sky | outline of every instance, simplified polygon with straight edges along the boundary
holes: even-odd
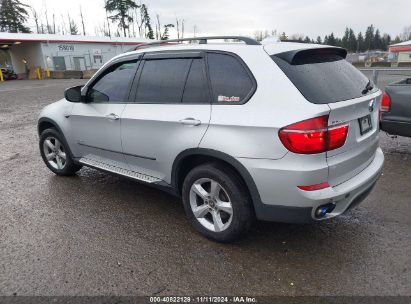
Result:
[[[323,37],[333,32],[338,36],[342,36],[346,26],[352,27],[356,34],[360,31],[364,32],[367,26],[371,24],[380,29],[381,33],[387,33],[394,37],[402,32],[404,26],[411,26],[411,0],[247,0],[147,0],[142,2],[148,6],[150,14],[154,20],[156,14],[160,14],[161,24],[175,23],[176,17],[185,20],[185,37],[193,36],[194,26],[198,35],[245,35],[252,36],[256,30],[276,30],[280,33],[285,32],[289,37],[293,34],[301,34],[315,39],[319,35]],[[45,7],[47,6],[50,23],[54,12],[57,25],[63,21],[68,24],[67,12],[76,21],[80,29],[80,20],[79,11],[81,5],[88,35],[95,35],[95,27],[102,26],[105,17],[104,0],[21,0],[22,2],[32,6],[40,13],[45,21]],[[35,31],[33,18],[27,23]],[[172,29],[171,37],[176,39],[176,32]],[[112,29],[117,28],[114,23]]]

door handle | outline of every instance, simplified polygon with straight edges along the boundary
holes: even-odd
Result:
[[[197,126],[201,125],[201,121],[193,118],[186,118],[178,121],[180,122],[180,123],[184,125],[193,126]]]
[[[110,120],[118,120],[120,117],[117,115],[113,113],[111,113],[105,116],[105,117]]]

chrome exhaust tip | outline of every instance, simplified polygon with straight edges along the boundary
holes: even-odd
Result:
[[[335,209],[336,205],[333,203],[327,203],[329,204],[322,205],[316,208],[315,213],[314,212],[315,217],[319,219],[324,217],[325,216],[329,213],[330,213]]]

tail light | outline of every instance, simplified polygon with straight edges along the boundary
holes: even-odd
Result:
[[[385,92],[382,97],[380,111],[383,112],[389,112],[391,107],[391,99],[389,95]]]
[[[325,115],[296,123],[280,129],[279,133],[279,137],[284,146],[290,151],[299,154],[311,154],[320,153],[336,149],[342,147],[345,143],[347,137],[349,125],[348,124],[344,124],[336,126],[328,127],[328,115]]]

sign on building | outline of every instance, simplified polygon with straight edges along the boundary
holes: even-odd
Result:
[[[59,51],[67,51],[74,52],[74,45],[61,44],[57,46]]]
[[[94,63],[102,63],[102,53],[101,49],[92,49],[92,52]]]

